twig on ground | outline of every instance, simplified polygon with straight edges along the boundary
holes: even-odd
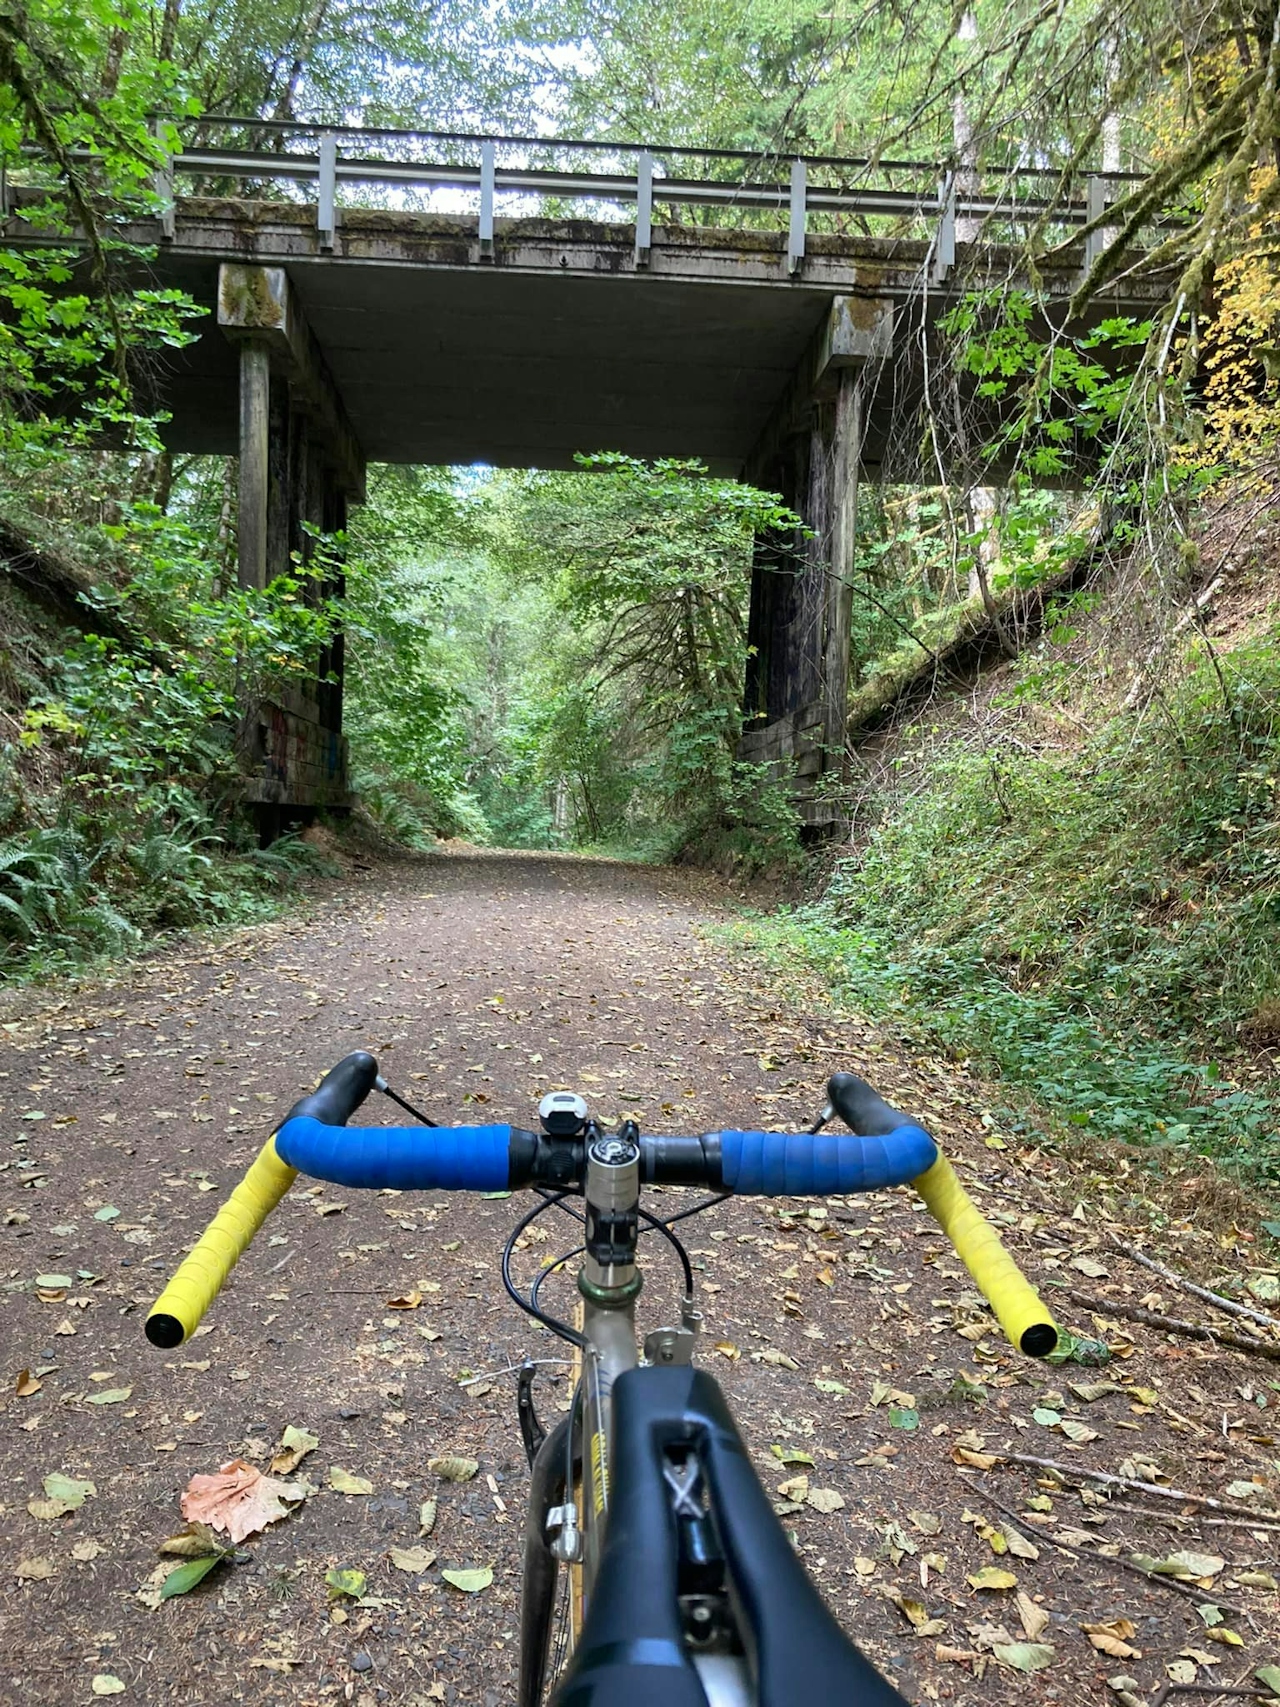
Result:
[[[1077,1559],[1084,1558],[1113,1566],[1146,1582],[1167,1588],[1176,1593],[1199,1603],[1209,1600],[1221,1609],[1247,1619],[1249,1615],[1246,1609],[1224,1600],[1216,1594],[1198,1587],[1189,1586],[1173,1578],[1154,1574],[1120,1556],[1090,1551],[1071,1545],[1043,1530],[1025,1525],[1026,1537],[1043,1541]],[[998,1511],[1022,1527],[1023,1521],[1016,1512],[1002,1502],[975,1479],[961,1473],[961,1479]]]
[[[1110,1241],[1120,1252],[1168,1281],[1229,1314],[1251,1320],[1265,1326],[1280,1330],[1280,1319],[1265,1312],[1237,1302],[1200,1285],[1146,1255],[1113,1233]]]
[[[1199,1684],[1179,1685],[1167,1681],[1152,1700],[1150,1707],[1162,1707],[1171,1695],[1190,1694],[1217,1697],[1248,1697],[1256,1699],[1275,1700],[1274,1692],[1265,1686],[1227,1686],[1220,1684],[1203,1685]]]
[[[1270,1511],[1252,1513],[1245,1506],[1229,1501],[1220,1501],[1215,1498],[1096,1470],[1082,1465],[1068,1464],[1049,1459],[1004,1451],[997,1454],[1005,1461],[1047,1470],[1063,1476],[1081,1478],[1107,1485],[1123,1487],[1162,1498],[1202,1505],[1214,1511],[1247,1518],[1255,1516],[1262,1521],[1280,1522],[1280,1512]]]
[[[1166,1524],[1182,1524],[1193,1523],[1201,1527],[1217,1527],[1257,1531],[1269,1534],[1280,1534],[1280,1528],[1263,1522],[1233,1517],[1228,1518],[1205,1516],[1199,1513],[1194,1516],[1132,1505],[1120,1501],[1108,1500],[1107,1509],[1113,1511],[1121,1511]]]
[[[1280,1361],[1280,1345],[1271,1343],[1224,1328],[1213,1328],[1171,1317],[1133,1305],[1083,1292],[1071,1287],[1062,1287],[1061,1291],[1074,1302],[1101,1315],[1111,1315],[1170,1332],[1198,1339],[1203,1339],[1275,1361]]]

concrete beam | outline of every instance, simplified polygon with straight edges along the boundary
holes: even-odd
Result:
[[[313,432],[338,484],[350,499],[362,502],[365,492],[365,458],[322,355],[283,268],[224,262],[219,266],[217,324],[229,338],[260,344],[269,351],[273,362],[287,378],[295,407],[311,419]]]
[[[743,479],[773,490],[768,471],[792,437],[809,429],[817,403],[835,394],[840,373],[880,366],[892,359],[895,306],[891,299],[840,295],[833,297],[827,315],[787,385],[744,466]]]

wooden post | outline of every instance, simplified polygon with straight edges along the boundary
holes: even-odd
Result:
[[[849,367],[838,370],[834,426],[834,463],[830,501],[831,524],[823,657],[824,715],[827,768],[841,768],[843,761],[848,697],[854,554],[855,549],[862,420],[861,371]]]
[[[238,581],[241,588],[263,588],[266,583],[268,515],[270,413],[270,356],[265,342],[247,337],[240,345],[240,407]]]

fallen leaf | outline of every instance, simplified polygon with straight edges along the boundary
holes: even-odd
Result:
[[[90,1562],[99,1556],[104,1550],[102,1544],[91,1538],[86,1538],[74,1544],[71,1550],[72,1559],[82,1562]]]
[[[16,1396],[21,1397],[33,1396],[41,1390],[43,1382],[32,1376],[29,1369],[23,1368],[16,1377],[15,1392]]]
[[[816,1488],[809,1491],[806,1498],[806,1503],[822,1514],[829,1515],[844,1508],[846,1503],[844,1497],[838,1492],[832,1489]]]
[[[208,1524],[197,1522],[187,1523],[183,1530],[161,1542],[156,1550],[161,1554],[189,1558],[201,1558],[224,1550]]]
[[[119,1403],[126,1401],[132,1395],[132,1386],[127,1386],[122,1388],[113,1388],[86,1395],[85,1403],[99,1405]]]
[[[330,1466],[328,1480],[329,1486],[336,1491],[349,1495],[371,1495],[373,1491],[373,1483],[365,1478],[354,1475],[337,1466]]]
[[[166,1576],[159,1590],[159,1600],[163,1601],[183,1595],[191,1591],[221,1562],[229,1556],[227,1551],[221,1550],[213,1554],[191,1559],[177,1567]]]
[[[109,1696],[121,1693],[126,1690],[126,1685],[122,1680],[112,1674],[101,1673],[94,1676],[91,1683],[92,1692],[98,1696]]]
[[[489,1587],[494,1579],[492,1569],[485,1567],[468,1569],[444,1569],[440,1572],[442,1579],[454,1587],[466,1593],[478,1593]]]
[[[1237,1647],[1243,1646],[1243,1638],[1236,1632],[1223,1625],[1204,1631],[1207,1639],[1227,1645]]]
[[[958,1463],[983,1470],[992,1468],[998,1461],[998,1455],[977,1451],[957,1446],[952,1451],[952,1460]]]
[[[304,1429],[289,1424],[283,1430],[277,1450],[270,1463],[270,1469],[273,1473],[282,1475],[291,1473],[306,1455],[318,1447],[319,1441],[317,1436]]]
[[[1068,1384],[1071,1392],[1082,1402],[1090,1403],[1110,1394],[1119,1392],[1123,1390],[1117,1383],[1106,1381],[1096,1382],[1072,1382]]]
[[[1181,1551],[1143,1566],[1153,1574],[1170,1576],[1179,1579],[1196,1579],[1213,1577],[1223,1570],[1225,1561],[1219,1556],[1191,1551]]]
[[[328,1570],[325,1579],[331,1602],[347,1597],[357,1601],[364,1595],[367,1579],[364,1572],[353,1568]]]
[[[721,1355],[730,1361],[740,1360],[741,1354],[739,1347],[733,1342],[726,1340],[715,1342],[714,1349]]]
[[[815,1378],[814,1383],[815,1388],[820,1392],[839,1395],[846,1395],[851,1391],[848,1387],[838,1380],[822,1378]]]
[[[1070,1266],[1087,1277],[1095,1279],[1107,1277],[1109,1272],[1105,1266],[1092,1257],[1082,1254],[1071,1259]]]
[[[993,1647],[992,1651],[997,1659],[1024,1673],[1030,1673],[1043,1669],[1052,1663],[1055,1653],[1053,1645],[1028,1642],[1022,1643],[998,1644]]]
[[[43,1521],[53,1520],[79,1508],[87,1497],[96,1495],[96,1486],[92,1481],[75,1479],[60,1473],[52,1473],[44,1478],[43,1485],[46,1498],[42,1500],[35,1498],[28,1502],[28,1510],[31,1515]]]
[[[1047,1610],[1035,1603],[1025,1591],[1019,1590],[1015,1598],[1020,1621],[1028,1641],[1035,1642],[1050,1622],[1050,1615]]]
[[[1177,1684],[1190,1684],[1194,1683],[1198,1674],[1198,1666],[1194,1661],[1178,1658],[1166,1664],[1166,1674],[1169,1680]]]
[[[15,1575],[18,1583],[48,1580],[57,1574],[56,1567],[51,1560],[44,1557],[33,1557],[19,1560],[15,1568]]]
[[[218,1474],[193,1475],[180,1501],[181,1514],[192,1522],[207,1522],[214,1530],[225,1531],[234,1545],[287,1515],[307,1494],[304,1488],[268,1477],[243,1460],[236,1459],[224,1465]]]
[[[1011,1526],[1003,1531],[1009,1553],[1019,1558],[1033,1561],[1039,1558],[1039,1549],[1016,1529]]]
[[[387,1300],[386,1307],[390,1309],[409,1311],[419,1308],[422,1302],[422,1294],[419,1290],[415,1289],[404,1294]]]
[[[429,1568],[436,1560],[438,1554],[423,1547],[408,1548],[392,1547],[389,1551],[390,1560],[394,1567],[406,1573],[417,1574]]]
[[[1137,1631],[1131,1620],[1120,1618],[1102,1623],[1081,1624],[1080,1628],[1086,1635],[1091,1645],[1097,1650],[1112,1657],[1124,1659],[1141,1657],[1141,1651],[1130,1645],[1130,1640]]]
[[[435,1525],[437,1514],[437,1501],[432,1499],[422,1503],[420,1510],[420,1536],[430,1536]]]
[[[903,1614],[914,1628],[921,1630],[930,1620],[927,1608],[917,1600],[906,1596],[896,1588],[890,1587],[885,1589],[886,1596]]]
[[[891,1426],[908,1431],[917,1429],[919,1425],[919,1414],[914,1408],[894,1406],[889,1409],[888,1418]]]
[[[1013,1573],[1000,1567],[988,1566],[968,1575],[965,1580],[976,1590],[1005,1590],[1016,1587],[1017,1579]]]
[[[773,1443],[770,1448],[774,1456],[785,1465],[797,1464],[814,1467],[815,1461],[812,1455],[800,1449],[783,1446],[777,1443]]]
[[[1064,1418],[1060,1426],[1062,1434],[1074,1443],[1083,1444],[1100,1438],[1098,1431],[1075,1419],[1069,1418]]]
[[[478,1471],[478,1461],[466,1457],[454,1455],[448,1455],[428,1460],[428,1469],[448,1481],[461,1483],[472,1479]]]

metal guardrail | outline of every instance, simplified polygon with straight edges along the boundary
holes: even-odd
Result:
[[[176,187],[179,177],[286,182],[314,191],[320,248],[336,248],[340,186],[366,183],[404,192],[448,189],[478,193],[480,258],[493,259],[497,200],[506,194],[634,207],[634,263],[641,269],[649,264],[657,208],[702,207],[751,214],[775,212],[786,222],[788,274],[801,274],[814,218],[915,222],[929,244],[924,268],[933,287],[945,281],[956,261],[957,243],[964,228],[991,219],[1016,228],[1041,223],[1068,230],[1099,222],[1119,189],[1139,179],[1137,174],[1094,174],[1078,182],[1083,193],[1061,195],[1065,175],[1058,169],[1031,167],[969,169],[945,163],[825,156],[783,157],[731,150],[306,124],[250,118],[207,117],[192,121],[157,120],[157,136],[170,137],[185,124],[198,139],[167,152],[153,180],[164,238],[176,237]],[[1098,227],[1086,238],[1085,266],[1091,265],[1106,231]],[[222,131],[249,141],[219,146],[205,139]],[[701,162],[702,176],[682,175],[674,168]],[[536,163],[558,156],[574,162],[568,166]],[[457,151],[472,156],[467,160],[438,158]],[[614,169],[590,170],[593,158]]]

